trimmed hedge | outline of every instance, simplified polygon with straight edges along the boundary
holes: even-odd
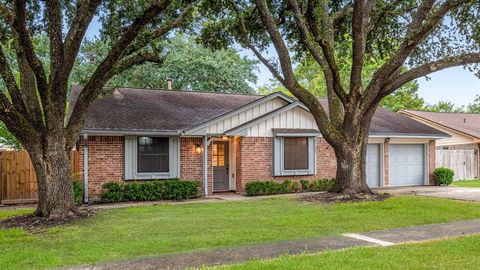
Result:
[[[281,182],[273,181],[254,181],[247,183],[245,187],[245,191],[247,196],[258,196],[278,194],[295,193],[301,191],[326,191],[330,189],[333,185],[335,183],[335,179],[321,179],[319,180],[301,180],[297,182],[290,180],[285,180]]]
[[[434,179],[435,185],[441,186],[439,185],[444,185],[448,186],[449,185],[453,182],[454,172],[454,171],[448,168],[440,167],[441,168],[436,168],[434,171]]]
[[[300,180],[301,185],[303,190],[311,192],[325,191],[329,191],[334,186],[335,182],[335,178],[331,178],[332,179],[307,180]]]
[[[118,182],[108,182],[103,185],[104,192],[101,195],[103,201],[109,202],[132,201],[145,201],[168,200],[181,200],[194,198],[198,196],[198,189],[199,185],[197,181],[181,181],[177,179],[173,179],[169,180],[156,180],[147,182],[122,184]]]

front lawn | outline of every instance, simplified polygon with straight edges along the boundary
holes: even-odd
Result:
[[[234,270],[273,269],[277,270],[298,269],[306,270],[313,269],[397,269],[401,270],[408,269],[479,269],[480,263],[480,236],[470,236],[455,239],[414,244],[410,244],[388,247],[365,247],[339,251],[333,251],[321,253],[290,256],[284,256],[277,259],[261,261],[260,260],[252,261],[246,263],[215,268],[219,270]]]
[[[218,248],[291,239],[297,239],[392,228],[415,225],[437,223],[480,217],[480,206],[474,203],[427,197],[404,196],[391,198],[383,202],[353,203],[342,203],[330,205],[302,202],[285,198],[231,202],[148,206],[106,210],[101,211],[91,219],[81,221],[69,226],[52,228],[42,232],[30,233],[20,229],[0,230],[0,269],[25,269],[53,267],[135,258],[196,250]]]
[[[461,181],[455,181],[452,183],[452,187],[453,186],[467,187],[480,188],[480,180],[465,180]]]

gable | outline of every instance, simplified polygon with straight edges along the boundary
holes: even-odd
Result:
[[[227,131],[231,129],[246,123],[267,114],[280,108],[288,104],[288,102],[284,98],[278,97],[266,100],[257,104],[254,104],[225,117],[223,117],[209,123],[200,129],[194,131],[189,135],[219,134],[223,134]]]

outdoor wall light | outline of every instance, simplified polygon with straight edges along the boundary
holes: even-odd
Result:
[[[203,152],[203,148],[201,144],[196,144],[195,147],[195,151],[197,154],[201,154]]]

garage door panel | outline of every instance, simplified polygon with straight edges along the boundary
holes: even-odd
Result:
[[[380,167],[381,169],[380,152],[380,145],[378,144],[369,144],[367,147],[367,155],[366,168],[367,184],[371,187],[378,187],[380,186],[381,176],[381,172]]]
[[[425,149],[423,144],[401,144],[395,145],[389,145],[389,181],[391,186],[420,185],[424,185],[425,171],[425,162],[424,153]]]

